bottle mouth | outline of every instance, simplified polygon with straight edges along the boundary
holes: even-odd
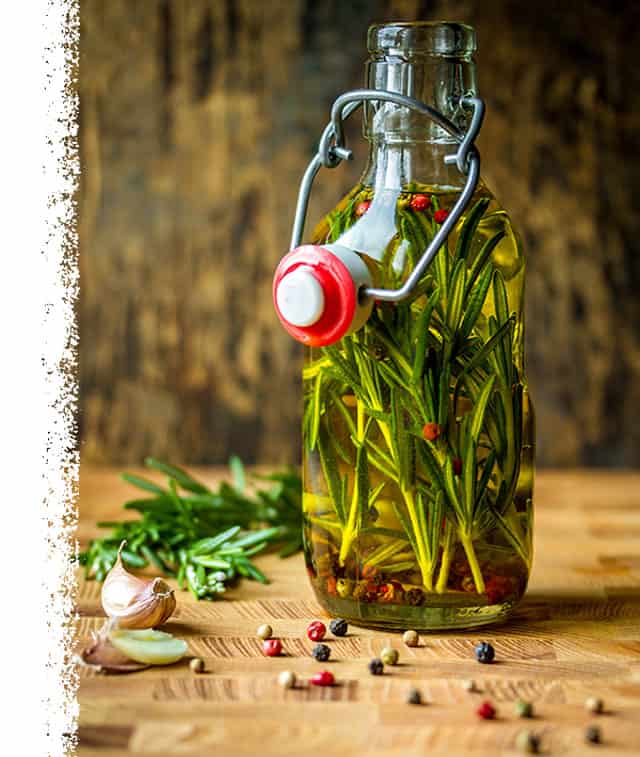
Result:
[[[470,60],[476,50],[476,36],[474,28],[464,24],[441,21],[433,22],[395,22],[369,26],[367,39],[368,49],[372,58],[377,59],[390,57],[408,59],[424,56],[456,57]]]

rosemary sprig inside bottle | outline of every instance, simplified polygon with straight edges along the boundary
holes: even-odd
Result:
[[[265,584],[269,581],[252,560],[254,556],[276,546],[282,558],[297,552],[302,546],[301,505],[301,481],[298,473],[286,471],[255,477],[267,486],[257,487],[252,494],[247,491],[245,470],[240,460],[234,456],[230,462],[234,484],[223,483],[214,491],[181,468],[150,458],[145,461],[148,467],[167,476],[166,486],[136,475],[125,473],[122,478],[150,496],[125,502],[124,509],[140,512],[140,519],[98,523],[100,527],[112,529],[110,535],[92,540],[87,550],[80,555],[80,561],[85,567],[85,577],[103,581],[116,560],[119,546],[124,539],[128,544],[121,554],[123,562],[131,568],[143,568],[150,565],[164,574],[176,578],[180,588],[188,588],[196,598],[214,598],[225,591],[226,584],[242,576]]]
[[[377,302],[366,326],[337,344],[310,351],[303,374],[305,402],[304,422],[309,474],[305,492],[306,535],[313,569],[326,591],[358,600],[419,603],[424,594],[441,594],[453,590],[486,594],[490,604],[507,593],[508,578],[495,571],[490,563],[498,555],[509,571],[511,555],[528,569],[530,562],[529,502],[516,502],[522,450],[523,398],[521,335],[516,328],[520,303],[509,299],[506,275],[513,276],[494,254],[507,234],[500,217],[489,211],[490,197],[478,196],[411,295],[399,303]],[[396,288],[414,266],[447,214],[435,194],[431,197],[411,191],[396,198],[381,197],[380,204],[395,202],[395,230],[382,253],[366,259],[378,282]],[[374,196],[366,187],[353,194],[329,216],[315,242],[334,242],[357,221],[355,209]]]

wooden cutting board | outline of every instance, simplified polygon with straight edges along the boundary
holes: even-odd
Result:
[[[366,755],[410,757],[427,754],[514,755],[517,733],[526,728],[540,735],[544,754],[640,755],[640,473],[544,472],[538,475],[536,495],[536,557],[530,588],[520,608],[507,624],[486,630],[423,635],[420,648],[406,649],[398,635],[351,627],[348,637],[331,641],[332,661],[323,665],[335,674],[337,686],[323,689],[307,685],[308,676],[322,667],[308,656],[312,645],[303,634],[310,620],[324,617],[310,590],[300,555],[284,560],[267,556],[258,563],[273,580],[268,587],[245,581],[226,600],[196,603],[188,592],[178,592],[178,612],[166,629],[188,640],[191,652],[205,659],[207,673],[193,675],[186,662],[124,676],[108,676],[80,670],[79,754],[115,757],[132,754],[159,755]],[[82,546],[95,533],[95,520],[121,517],[120,505],[131,493],[112,470],[82,470],[79,535]],[[80,581],[77,601],[79,644],[103,623],[99,583]],[[369,675],[366,663],[386,644],[399,648],[401,664],[377,678]],[[254,630],[265,621],[283,641],[286,657],[264,658]],[[472,647],[481,639],[494,643],[497,661],[492,666],[475,663]],[[277,674],[290,668],[303,680],[297,689],[284,691],[277,685]],[[533,701],[537,716],[532,720],[519,720],[513,712],[516,698]],[[486,698],[499,709],[494,722],[479,720],[473,711]],[[604,743],[597,747],[584,743],[584,728],[593,722],[601,727]],[[584,700],[591,695],[603,697],[607,712],[597,717],[585,712]],[[405,704],[406,692],[415,685],[428,703],[418,707]],[[461,681],[474,678],[482,693],[464,692]],[[197,472],[213,484],[221,473],[211,469]]]

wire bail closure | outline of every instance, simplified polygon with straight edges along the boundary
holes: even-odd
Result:
[[[344,160],[352,160],[352,151],[345,146],[343,122],[367,101],[389,102],[412,110],[430,118],[458,142],[457,153],[444,156],[445,164],[455,164],[459,172],[467,177],[465,185],[452,209],[403,285],[397,289],[366,287],[359,293],[362,297],[395,302],[405,299],[412,291],[458,221],[471,200],[479,181],[480,155],[474,143],[483,121],[485,109],[484,101],[477,97],[462,97],[459,104],[472,110],[471,122],[466,132],[462,132],[456,125],[437,110],[416,99],[391,91],[372,89],[357,89],[342,94],[335,101],[332,107],[330,121],[323,131],[316,154],[309,163],[300,184],[290,246],[291,250],[299,246],[304,229],[310,193],[315,178],[321,167],[335,168]]]

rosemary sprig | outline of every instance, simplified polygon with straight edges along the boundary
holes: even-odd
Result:
[[[361,518],[367,503],[362,491],[371,492],[370,473],[375,472],[392,489],[385,489],[418,566],[425,590],[442,592],[446,590],[452,553],[457,539],[465,552],[477,592],[484,593],[485,585],[475,544],[490,529],[498,529],[527,563],[527,546],[513,507],[519,472],[522,418],[522,388],[516,365],[515,328],[517,313],[511,312],[504,280],[491,255],[506,233],[501,229],[476,246],[478,228],[489,205],[489,198],[480,198],[459,227],[454,251],[446,243],[436,256],[430,273],[419,283],[415,295],[393,307],[378,303],[363,330],[317,352],[305,369],[305,434],[309,450],[317,450],[336,518],[330,532],[339,539],[339,559],[342,566],[358,544],[359,536],[374,532]],[[400,249],[412,267],[438,229],[433,219],[404,205],[397,206],[397,234],[380,262],[380,278],[393,287],[400,278],[394,266]],[[330,217],[326,242],[334,242],[353,222],[354,196]],[[389,551],[374,552],[374,560],[387,565],[406,565],[412,561],[405,552],[396,560],[396,540]],[[353,450],[345,449],[333,424],[337,417],[347,430]],[[423,425],[437,424],[439,436],[434,442],[423,437]],[[342,399],[347,395],[354,399],[348,408]]]
[[[80,555],[80,561],[85,567],[85,576],[102,581],[115,562],[120,543],[126,539],[128,548],[122,551],[123,562],[133,568],[153,567],[166,575],[176,577],[180,588],[188,588],[196,598],[214,598],[225,591],[226,584],[242,576],[267,584],[268,579],[252,561],[253,556],[278,546],[280,556],[285,557],[298,551],[302,545],[301,480],[297,473],[285,471],[255,478],[267,485],[257,487],[252,495],[247,490],[245,469],[238,457],[233,457],[230,462],[233,484],[223,483],[214,491],[181,468],[150,458],[145,461],[148,468],[167,476],[167,485],[163,486],[140,476],[124,473],[123,479],[152,496],[125,502],[124,509],[138,511],[140,519],[98,523],[102,527],[111,529],[111,534],[91,541],[87,550]]]

